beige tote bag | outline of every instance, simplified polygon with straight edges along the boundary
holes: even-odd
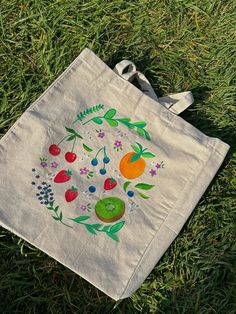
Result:
[[[190,91],[158,99],[145,76],[138,72],[132,62],[125,60],[118,64],[113,71],[105,64],[89,49],[85,49],[65,71],[25,112],[0,141],[0,224],[62,263],[116,300],[128,297],[140,286],[179,232],[219,168],[230,146],[217,139],[208,137],[177,115],[194,102]],[[139,81],[142,91],[130,83],[135,77]]]

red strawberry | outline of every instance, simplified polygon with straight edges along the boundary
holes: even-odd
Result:
[[[115,188],[115,187],[117,184],[116,180],[113,178],[107,178],[104,183],[104,189],[106,190],[110,190],[114,188]]]
[[[67,170],[62,170],[58,172],[54,178],[54,182],[57,183],[63,183],[69,181],[71,178],[72,172],[69,170],[65,171]]]
[[[77,188],[76,188],[72,186],[70,190],[69,188],[65,193],[65,198],[67,202],[71,202],[72,201],[78,196],[78,192]]]

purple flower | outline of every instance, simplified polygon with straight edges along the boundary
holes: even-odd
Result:
[[[122,142],[119,140],[115,140],[114,145],[114,147],[119,148],[123,147],[122,146]]]
[[[103,138],[105,136],[105,132],[101,131],[98,132],[98,137],[101,138]]]
[[[46,161],[41,161],[40,165],[44,168],[48,166],[47,165]]]
[[[81,204],[80,209],[83,211],[87,210],[87,206],[86,205],[82,205]]]
[[[149,172],[152,177],[156,175],[157,174],[156,171],[157,170],[151,169]]]
[[[85,166],[84,168],[80,168],[80,174],[83,175],[87,175],[89,171],[89,168],[88,170]]]
[[[158,162],[155,167],[158,169],[162,168],[161,167],[161,166]]]
[[[57,168],[58,167],[58,163],[55,161],[51,163],[51,168]]]

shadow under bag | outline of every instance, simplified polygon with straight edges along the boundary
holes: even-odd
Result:
[[[89,49],[85,49],[63,73],[24,113],[0,141],[0,224],[46,253],[84,278],[111,297],[116,300],[128,297],[139,287],[178,234],[219,168],[229,148],[227,144],[216,138],[208,137],[177,115],[194,102],[191,92],[185,92],[158,98],[144,75],[136,70],[135,64],[127,60],[119,62],[113,71]],[[135,78],[138,82],[142,91],[131,83]]]

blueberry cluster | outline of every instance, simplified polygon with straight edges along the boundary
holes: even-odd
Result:
[[[42,182],[40,183],[42,184],[37,186],[38,192],[37,191],[36,195],[41,204],[47,205],[54,200],[54,195],[52,190],[51,185],[46,182]]]
[[[105,164],[108,164],[110,161],[109,157],[107,156],[106,155],[103,159],[103,169],[102,167],[99,171],[101,175],[105,175],[106,173]],[[91,163],[93,166],[97,166],[98,164],[98,160],[99,159],[96,158],[92,159]]]

